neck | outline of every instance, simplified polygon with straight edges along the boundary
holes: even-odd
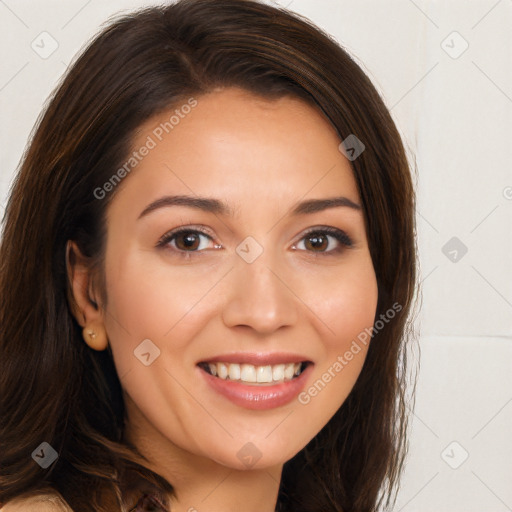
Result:
[[[169,497],[171,512],[199,512],[206,510],[214,512],[275,512],[283,464],[263,469],[251,469],[241,470],[227,467],[207,457],[199,456],[182,449],[174,444],[151,425],[137,408],[133,409],[129,407],[128,419],[124,436],[149,460],[148,467],[167,480],[174,488],[174,495]]]

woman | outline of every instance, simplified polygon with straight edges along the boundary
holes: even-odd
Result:
[[[406,449],[405,344],[415,284],[414,195],[405,151],[394,123],[371,82],[342,48],[303,18],[266,5],[244,0],[182,0],[170,6],[149,8],[118,19],[100,33],[70,69],[41,118],[12,189],[6,212],[0,256],[2,396],[0,501],[4,510],[124,511],[128,510],[369,511],[393,503]]]

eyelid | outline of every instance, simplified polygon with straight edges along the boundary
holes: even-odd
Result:
[[[292,249],[296,250],[297,243],[303,241],[307,236],[316,233],[320,233],[335,238],[339,245],[334,249],[323,251],[311,251],[300,249],[300,251],[309,255],[320,256],[332,256],[337,255],[345,249],[353,247],[353,240],[344,230],[330,226],[324,226],[320,225],[309,228],[302,232],[300,238],[292,245]],[[176,235],[185,232],[196,232],[208,237],[212,242],[214,239],[211,230],[200,225],[182,225],[167,232],[161,237],[157,243],[157,247],[161,248],[167,246]],[[176,248],[171,248],[174,252],[187,258],[204,253],[206,249],[189,251]],[[220,249],[224,247],[220,244],[215,244],[215,248]]]
[[[341,229],[328,226],[317,226],[315,227],[309,228],[304,232],[303,237],[304,237],[312,233],[316,233],[318,232],[325,233],[343,240],[343,243],[346,243],[348,245],[353,245],[353,241],[350,237],[345,231]]]
[[[325,234],[334,238],[335,238],[341,247],[336,248],[328,251],[303,251],[315,255],[328,255],[340,253],[345,248],[349,248],[353,247],[354,243],[350,236],[343,230],[329,226],[314,226],[316,227],[309,228],[301,234],[301,238],[297,241],[300,242],[309,235],[316,233]],[[296,243],[292,246],[295,247]]]
[[[192,225],[182,225],[171,230],[167,232],[159,239],[157,243],[157,247],[162,247],[168,244],[174,236],[183,232],[198,232],[206,236],[213,241],[213,236],[210,230],[202,226]],[[185,251],[177,249],[176,251],[180,253],[200,253],[204,251]],[[215,248],[220,248],[223,246],[217,243]]]

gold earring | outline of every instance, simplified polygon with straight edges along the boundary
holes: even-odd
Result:
[[[85,341],[89,347],[95,350],[100,351],[104,350],[108,347],[108,342],[105,330],[103,328],[95,329],[89,327],[85,327],[82,332]]]

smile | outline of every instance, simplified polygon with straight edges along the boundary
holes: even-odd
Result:
[[[209,363],[200,363],[200,367],[210,374],[223,380],[237,381],[243,383],[252,385],[269,384],[275,384],[290,381],[300,375],[307,366],[308,362],[267,365],[258,366],[251,364],[245,364],[221,362],[211,362]]]
[[[303,389],[313,370],[314,364],[303,356],[282,353],[262,354],[236,353],[238,354],[227,354],[197,363],[199,378],[203,380],[215,395],[223,397],[232,403],[243,408],[255,410],[273,409],[287,404],[294,400]]]

